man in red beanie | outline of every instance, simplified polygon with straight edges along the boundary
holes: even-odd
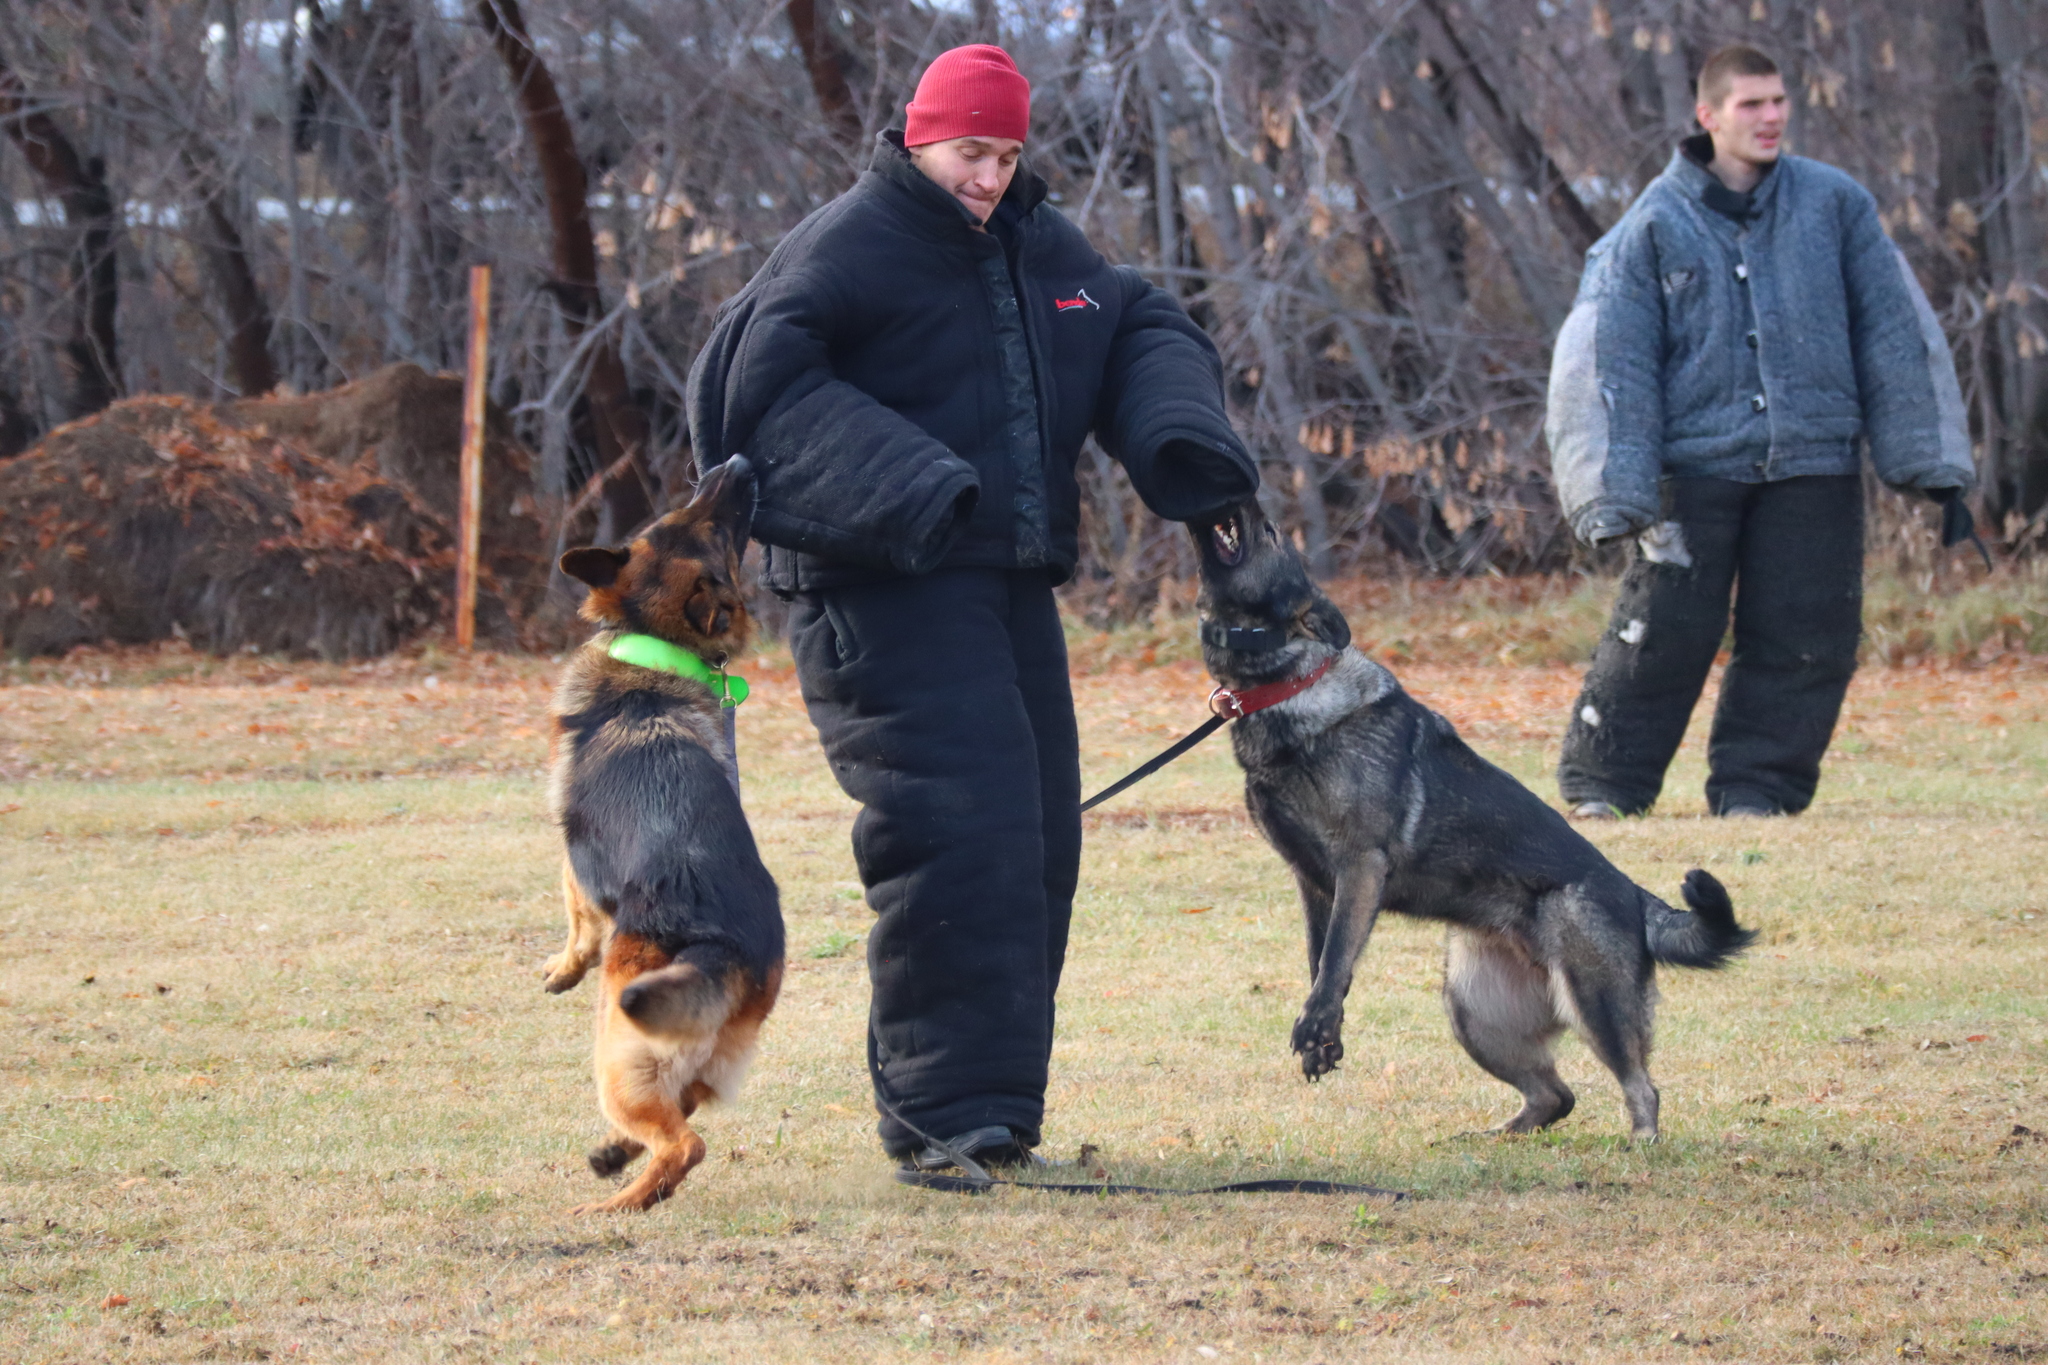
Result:
[[[949,1148],[994,1165],[1024,1161],[1040,1140],[1047,1070],[1081,842],[1077,737],[1055,588],[1077,563],[1077,453],[1090,434],[1121,463],[1149,508],[1173,520],[1197,520],[1256,491],[1257,468],[1226,420],[1217,352],[1170,295],[1104,259],[1046,199],[1046,184],[1020,160],[1029,121],[1029,86],[1002,48],[979,44],[942,53],[922,76],[903,130],[881,133],[870,166],[852,189],[804,219],[725,307],[689,378],[693,445],[704,468],[743,452],[760,474],[754,536],[766,545],[766,583],[792,603],[788,633],[808,709],[838,782],[858,803],[853,849],[871,908],[869,1058],[885,1150],[917,1169],[949,1166]]]

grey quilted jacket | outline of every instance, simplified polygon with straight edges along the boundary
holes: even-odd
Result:
[[[1704,138],[1695,138],[1589,252],[1578,295],[1555,346],[1545,422],[1555,482],[1572,528],[1588,542],[1639,531],[1659,520],[1661,477],[1705,477],[1749,482],[1856,473],[1864,445],[1880,478],[1899,489],[1968,488],[1975,478],[1961,393],[1946,340],[1905,259],[1884,233],[1871,195],[1845,173],[1813,160],[1785,155],[1743,203],[1694,158]]]

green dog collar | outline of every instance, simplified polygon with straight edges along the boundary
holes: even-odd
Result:
[[[699,682],[708,688],[725,708],[736,707],[748,698],[750,690],[746,679],[726,673],[722,668],[715,669],[695,654],[668,641],[646,634],[627,633],[615,637],[607,649],[608,656],[631,665],[670,673]]]

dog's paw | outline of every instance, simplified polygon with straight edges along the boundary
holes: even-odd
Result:
[[[1341,1042],[1317,1045],[1301,1052],[1304,1077],[1311,1082],[1318,1081],[1323,1075],[1334,1072],[1343,1055],[1343,1047]]]
[[[608,1200],[582,1204],[571,1208],[566,1212],[573,1217],[622,1212],[643,1212],[646,1206],[638,1204],[620,1204],[608,1198]]]
[[[644,1178],[635,1181],[607,1199],[579,1205],[568,1211],[573,1216],[600,1214],[646,1212],[671,1196],[679,1181],[674,1185],[652,1182]]]
[[[1344,1053],[1341,1037],[1341,1016],[1334,1019],[1317,1018],[1306,1014],[1295,1024],[1292,1037],[1292,1049],[1300,1056],[1304,1077],[1312,1082],[1335,1070]]]
[[[574,988],[585,977],[590,964],[574,958],[567,951],[550,957],[543,966],[543,985],[546,992],[559,994]]]
[[[640,1149],[628,1147],[620,1143],[612,1143],[592,1150],[587,1155],[588,1163],[594,1174],[601,1178],[609,1178],[624,1170],[640,1153]]]

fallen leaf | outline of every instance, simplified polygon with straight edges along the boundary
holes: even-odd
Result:
[[[18,803],[11,803],[4,806],[0,806],[0,815],[12,814],[24,808]]]
[[[126,1295],[115,1293],[107,1296],[101,1303],[102,1309],[111,1309],[128,1305],[131,1301]]]
[[[1977,1034],[1975,1035],[1969,1035],[1966,1039],[1967,1042],[1976,1043],[1990,1040],[1988,1034]]]
[[[1213,907],[1205,906],[1184,908],[1181,913],[1190,915],[1206,913],[1210,911]]]
[[[1509,1305],[1512,1308],[1538,1308],[1547,1306],[1546,1301],[1536,1298],[1518,1298],[1511,1301]]]

